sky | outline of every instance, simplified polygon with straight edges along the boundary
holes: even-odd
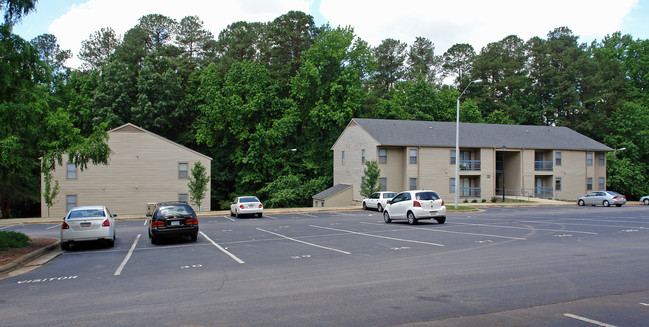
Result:
[[[112,27],[120,36],[137,24],[139,18],[148,14],[161,14],[180,21],[185,16],[197,15],[204,23],[204,27],[216,37],[225,28],[235,21],[268,22],[291,10],[300,11],[313,15],[317,27],[328,23],[331,27],[352,26],[357,37],[376,47],[383,39],[392,38],[411,45],[419,35],[434,42],[436,55],[441,55],[451,46],[458,43],[470,43],[477,52],[489,43],[499,41],[510,35],[516,35],[526,41],[535,36],[545,38],[550,31],[561,26],[568,26],[582,43],[590,43],[595,40],[600,41],[606,36],[618,31],[632,36],[636,39],[649,39],[649,0],[545,0],[541,1],[521,0],[460,0],[456,1],[440,0],[376,0],[370,1],[348,0],[173,0],[38,0],[35,10],[14,27],[14,32],[27,40],[46,33],[55,35],[62,49],[70,49],[75,56],[66,63],[72,67],[78,67],[81,63],[77,58],[82,42],[101,28]]]

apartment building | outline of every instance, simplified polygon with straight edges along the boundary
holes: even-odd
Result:
[[[414,189],[433,189],[448,201],[455,197],[455,191],[459,192],[460,201],[489,200],[494,197],[501,197],[504,191],[507,196],[549,198],[567,200],[574,200],[591,190],[604,190],[606,186],[606,153],[614,149],[565,127],[505,125],[466,123],[460,123],[459,154],[455,149],[456,122],[410,121],[354,118],[348,125],[332,147],[334,164],[334,185],[352,185],[352,198],[349,202],[362,200],[360,186],[366,160],[377,160],[381,171],[380,182],[381,190],[400,191]],[[460,165],[459,181],[455,180],[456,163]]]

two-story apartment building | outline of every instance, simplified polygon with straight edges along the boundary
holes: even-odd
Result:
[[[188,179],[195,162],[201,162],[210,177],[211,158],[130,123],[108,131],[109,138],[107,142],[112,152],[108,165],[90,165],[83,172],[70,161],[57,166],[53,172],[53,181],[59,181],[60,190],[54,205],[49,210],[51,217],[63,217],[68,210],[76,206],[97,205],[105,205],[114,213],[119,215],[142,214],[147,213],[147,203],[181,200],[189,201]],[[210,183],[203,199],[201,211],[210,211]],[[41,216],[47,216],[48,212],[46,203],[41,195]]]
[[[382,190],[400,191],[411,189],[434,189],[445,199],[453,199],[457,190],[460,200],[489,199],[502,194],[573,200],[591,190],[604,190],[606,186],[606,152],[614,150],[607,146],[565,127],[505,125],[460,123],[459,154],[455,150],[456,122],[409,121],[354,118],[351,121],[332,147],[334,160],[334,185],[351,185],[353,197],[349,202],[362,200],[360,186],[366,160],[376,160],[381,171],[380,182]],[[459,182],[455,180],[455,164],[460,164]]]

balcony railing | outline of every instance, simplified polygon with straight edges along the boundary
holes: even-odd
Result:
[[[463,198],[480,198],[481,196],[481,188],[479,187],[464,187],[459,189],[460,193],[459,196]]]
[[[461,160],[460,163],[460,170],[465,171],[480,171],[481,169],[481,161],[479,160]]]
[[[534,190],[535,197],[542,198],[552,198],[553,196],[553,191],[554,193],[553,187],[535,187]]]
[[[552,171],[553,169],[553,162],[551,161],[535,161],[535,170],[538,171]]]

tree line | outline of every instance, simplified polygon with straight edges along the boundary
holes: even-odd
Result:
[[[333,173],[331,146],[352,117],[454,121],[456,98],[470,81],[480,79],[484,82],[471,84],[462,99],[461,121],[469,122],[566,126],[614,148],[626,150],[608,154],[608,187],[635,199],[649,192],[645,177],[649,172],[648,101],[649,42],[616,32],[592,44],[581,44],[571,30],[564,26],[549,32],[545,38],[534,37],[526,41],[512,34],[477,51],[469,44],[455,44],[442,54],[436,54],[433,41],[418,36],[411,44],[388,38],[374,48],[355,34],[352,27],[316,26],[311,15],[293,10],[269,22],[233,22],[215,37],[196,15],[177,20],[156,13],[140,17],[138,24],[120,36],[110,26],[90,34],[78,55],[84,64],[76,70],[65,65],[72,53],[59,47],[55,36],[44,33],[29,42],[12,33],[12,24],[30,12],[29,8],[10,5],[32,3],[24,0],[0,0],[0,8],[6,11],[0,39],[2,85],[0,143],[0,204],[3,216],[37,215],[40,194],[40,171],[46,172],[68,152],[79,166],[107,163],[106,131],[129,122],[214,158],[211,169],[212,208],[225,208],[234,195],[250,194],[263,198],[267,207],[311,205],[311,196],[332,185]]]

